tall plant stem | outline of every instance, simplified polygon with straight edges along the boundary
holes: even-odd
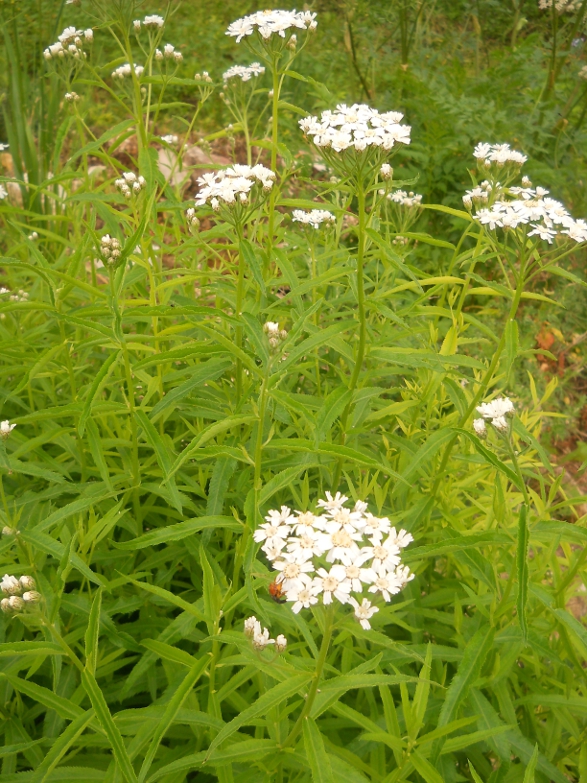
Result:
[[[462,429],[486,393],[498,364],[505,346],[506,330],[504,329],[490,364],[471,402],[459,421],[457,426]],[[515,319],[524,289],[527,256],[522,255],[516,289],[508,316],[508,322]],[[457,439],[456,434],[448,443],[438,470],[436,479],[431,492],[432,498],[436,495],[444,474],[449,459]]]
[[[303,708],[292,730],[281,747],[284,748],[290,746],[296,738],[302,729],[304,721],[310,713],[317,694],[328,652],[332,636],[334,621],[334,614],[335,606],[333,602],[327,607],[325,615],[325,624],[324,631],[317,661],[315,673]]]
[[[358,207],[358,221],[357,274],[357,288],[359,331],[359,343],[354,367],[348,389],[353,394],[356,388],[359,376],[361,372],[364,359],[366,343],[366,316],[364,286],[364,269],[366,214],[365,209],[365,195],[362,181],[359,180],[357,189]],[[341,416],[341,442],[343,446],[346,440],[348,420],[352,407],[352,395]],[[337,465],[333,482],[333,488],[336,489],[339,481],[342,469],[342,458]]]
[[[279,99],[281,84],[278,68],[278,60],[274,59],[272,73],[273,80],[272,111],[272,134],[271,157],[271,170],[275,172],[277,165],[278,141],[278,121]],[[266,271],[269,269],[271,257],[271,251],[273,243],[275,206],[277,189],[275,185],[271,190],[269,202],[268,230],[267,243],[267,254]]]
[[[236,328],[236,344],[237,348],[242,349],[243,335],[243,328],[240,322],[242,314],[244,291],[244,271],[245,261],[242,249],[243,233],[243,229],[241,225],[237,223],[236,228],[238,240],[238,271],[236,295],[236,310],[235,314],[239,322]],[[240,403],[242,394],[242,379],[243,371],[241,359],[237,357],[236,364],[236,389],[237,407]]]

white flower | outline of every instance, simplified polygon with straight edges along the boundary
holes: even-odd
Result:
[[[297,553],[286,553],[281,560],[274,561],[274,568],[280,572],[275,580],[283,585],[284,592],[292,590],[304,584],[303,574],[315,572],[313,563],[309,560],[304,561],[299,558]]]
[[[370,547],[363,547],[357,562],[363,564],[372,559],[372,567],[378,572],[382,569],[392,571],[400,562],[400,549],[395,542],[395,536],[390,536],[382,543],[378,543],[377,539],[374,539],[374,545]]]
[[[291,589],[286,592],[286,601],[293,602],[292,611],[297,614],[303,608],[307,609],[318,602],[317,593],[312,581],[309,577],[305,577],[297,586]]]
[[[164,20],[161,16],[153,14],[154,15],[147,15],[143,21],[143,24],[145,27],[162,28],[164,24]]]
[[[333,498],[330,492],[326,491],[326,500],[319,499],[317,503],[318,507],[321,507],[327,509],[327,511],[336,511],[341,509],[344,505],[347,502],[348,498],[337,491],[335,497]]]
[[[311,512],[303,512],[295,511],[298,516],[294,522],[294,530],[297,535],[302,535],[314,530],[324,530],[324,521],[322,517],[317,517]]]
[[[3,420],[5,421],[0,422],[0,438],[7,439],[11,433],[13,429],[17,426],[15,423],[11,424],[8,420]]]
[[[421,205],[422,200],[422,196],[411,191],[408,193],[402,190],[397,190],[387,195],[387,199],[402,206],[409,208],[418,207]]]
[[[486,429],[485,420],[482,418],[478,418],[473,421],[473,428],[476,434],[481,438],[485,437],[487,433]]]
[[[538,235],[541,239],[547,241],[550,245],[552,242],[557,233],[556,230],[543,226],[539,224],[532,224],[533,230],[528,233],[529,238],[531,236]]]
[[[319,147],[330,148],[339,153],[352,148],[360,153],[372,145],[386,150],[390,150],[396,142],[410,144],[410,126],[398,124],[404,115],[393,112],[381,114],[376,110],[364,104],[355,104],[350,107],[340,103],[334,111],[324,111],[319,120],[313,115],[299,121],[300,128],[306,135],[311,137],[315,145]]]
[[[279,546],[277,539],[281,544],[282,549],[292,529],[278,518],[262,524],[256,529],[253,535],[254,541],[258,543],[266,541],[274,545]]]
[[[223,73],[223,81],[226,82],[230,79],[234,78],[238,78],[243,82],[249,82],[253,77],[257,77],[265,72],[265,67],[260,65],[257,61],[248,66],[235,65]]]
[[[3,613],[7,614],[11,612],[10,600],[7,598],[3,598],[0,602],[0,608]]]
[[[219,208],[221,203],[233,206],[237,201],[236,196],[239,195],[239,203],[248,203],[248,195],[255,185],[260,184],[264,193],[270,192],[275,178],[275,173],[260,164],[253,166],[235,164],[234,166],[204,175],[197,180],[200,188],[196,198],[196,206],[202,206],[208,203],[214,208]]]
[[[507,397],[499,397],[490,402],[483,403],[475,409],[485,420],[492,420],[515,414],[515,410],[513,402]]]
[[[317,576],[314,577],[313,584],[317,594],[323,593],[323,603],[326,605],[331,604],[333,595],[342,604],[347,603],[351,589],[351,583],[346,574],[345,568],[339,564],[334,564],[328,573],[324,568],[317,569]]]
[[[278,510],[270,510],[265,518],[267,521],[274,525],[291,525],[295,522],[295,518],[292,513],[290,508],[284,505]]]
[[[336,220],[335,216],[331,213],[325,210],[314,209],[308,212],[301,210],[293,210],[292,215],[293,222],[298,222],[312,227],[317,230],[323,224],[331,224],[337,221]]]
[[[306,533],[296,536],[290,538],[287,544],[287,548],[288,552],[297,555],[300,559],[305,561],[311,557],[322,557],[329,547],[329,538],[316,531],[311,530]]]
[[[15,535],[18,531],[14,528],[8,526],[4,526],[1,532],[3,536],[10,536]]]
[[[395,578],[399,585],[401,590],[408,582],[413,580],[415,576],[410,570],[408,566],[400,565],[395,570]]]
[[[331,563],[337,560],[345,564],[349,564],[354,561],[359,552],[359,548],[356,542],[362,539],[361,533],[354,531],[350,532],[342,527],[329,533],[323,537],[324,544],[327,551],[326,558],[327,563]]]
[[[22,590],[21,584],[17,578],[11,575],[5,574],[0,582],[0,591],[6,595],[10,596],[20,594]]]
[[[261,625],[254,615],[244,620],[244,632],[247,637],[252,638],[257,634],[261,634]]]
[[[8,191],[6,189],[3,184],[0,183],[0,200],[2,200],[6,199],[8,195]]]
[[[375,593],[379,592],[387,603],[391,600],[391,595],[397,594],[400,590],[402,585],[400,580],[394,571],[386,572],[385,570],[381,570],[377,575],[372,586],[368,588],[370,593]]]
[[[275,640],[270,638],[268,629],[265,627],[261,633],[260,627],[257,629],[252,638],[252,643],[254,648],[260,651],[266,648],[267,646],[275,643]]]
[[[238,44],[246,36],[250,35],[257,29],[262,38],[266,40],[275,34],[285,39],[285,32],[291,28],[312,30],[316,28],[315,13],[280,10],[264,10],[246,16],[231,23],[226,31],[227,35],[235,37]]]
[[[287,638],[283,634],[279,634],[275,640],[275,649],[278,654],[284,652],[287,647]]]
[[[25,604],[34,604],[39,603],[42,598],[41,594],[38,592],[33,590],[29,591],[23,593],[22,598]]]
[[[391,528],[391,524],[388,518],[379,518],[370,513],[366,513],[364,517],[364,522],[363,533],[369,538],[373,538],[380,541],[385,533],[389,533]]]
[[[135,64],[131,67],[130,63],[126,63],[116,68],[112,73],[112,77],[121,80],[128,76],[132,75],[133,69],[137,79],[141,76],[144,71],[144,67],[140,65]]]
[[[371,626],[369,621],[373,616],[373,615],[379,611],[379,607],[372,606],[371,602],[366,598],[363,598],[362,602],[360,605],[355,598],[350,597],[349,602],[355,609],[355,616],[365,630],[370,630]]]
[[[393,168],[387,163],[383,163],[380,169],[380,177],[384,180],[388,180],[392,179],[393,175]]]
[[[363,568],[355,562],[352,562],[348,564],[344,564],[344,568],[346,577],[350,581],[352,591],[360,594],[363,590],[363,584],[371,584],[376,578],[376,572],[371,568]]]
[[[396,528],[392,526],[388,540],[394,544],[401,549],[406,547],[414,541],[413,536],[404,529],[400,529],[399,533],[396,533]]]

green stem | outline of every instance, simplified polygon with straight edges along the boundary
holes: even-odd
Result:
[[[483,378],[471,402],[459,421],[457,427],[461,428],[465,426],[468,420],[486,393],[498,364],[505,345],[506,330],[504,329],[488,369]],[[508,317],[508,322],[515,319],[524,288],[526,265],[527,260],[525,256],[521,259],[516,289]],[[447,464],[457,439],[456,434],[448,443],[438,470],[436,479],[430,495],[435,496],[442,481]]]
[[[278,64],[278,59],[274,59],[272,71],[273,83],[272,110],[272,135],[271,158],[271,170],[276,173],[278,146],[278,109],[281,81],[279,77]],[[275,183],[271,190],[269,202],[268,230],[267,243],[267,254],[266,271],[268,270],[271,262],[271,251],[273,243],[274,225],[275,207],[277,188]]]
[[[348,388],[351,394],[355,391],[362,368],[365,353],[366,341],[366,316],[364,286],[364,265],[366,226],[365,197],[362,180],[358,180],[357,188],[358,208],[358,237],[357,260],[357,288],[359,331],[359,343],[353,371]],[[353,405],[352,395],[341,416],[341,435],[340,440],[342,446],[346,443],[348,420]],[[337,465],[333,482],[333,489],[337,488],[342,470],[342,458]]]
[[[290,746],[296,738],[302,729],[304,720],[310,713],[317,694],[328,652],[332,635],[334,623],[334,616],[335,604],[333,603],[326,608],[325,617],[325,624],[324,631],[317,661],[315,673],[303,708],[292,730],[281,747],[284,748]]]
[[[244,276],[245,260],[241,245],[243,238],[243,230],[241,225],[237,223],[236,228],[238,239],[238,274],[237,281],[235,314],[239,322],[236,328],[236,344],[237,348],[242,349],[243,337],[243,328],[240,322],[242,316],[242,312],[244,291]],[[236,398],[237,408],[240,403],[242,395],[242,379],[243,371],[241,359],[237,357],[236,364]]]

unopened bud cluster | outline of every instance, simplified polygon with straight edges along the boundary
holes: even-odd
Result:
[[[121,255],[121,244],[119,240],[107,234],[101,238],[100,245],[100,253],[105,263],[115,263]]]
[[[42,596],[36,589],[36,584],[34,579],[30,576],[26,575],[22,576],[18,579],[14,576],[5,574],[0,583],[0,590],[5,597],[0,602],[0,609],[6,614],[21,612],[26,608],[31,607],[40,602]]]
[[[189,227],[196,229],[200,226],[200,222],[195,213],[195,208],[188,208],[186,211],[186,217]]]
[[[183,56],[180,52],[176,51],[174,46],[170,44],[165,44],[162,50],[156,48],[155,55],[155,59],[159,61],[165,60],[173,60],[178,63],[183,60]]]
[[[123,194],[125,198],[130,198],[133,194],[137,196],[140,192],[147,184],[145,179],[142,175],[137,176],[134,172],[124,172],[121,178],[115,179],[115,185],[119,191]]]
[[[133,20],[133,26],[134,30],[138,33],[141,29],[141,25],[148,30],[150,29],[157,30],[161,29],[164,24],[164,20],[161,16],[153,14],[154,15],[146,15],[142,23],[140,20]]]
[[[269,345],[273,349],[277,349],[283,340],[284,341],[287,337],[288,332],[284,329],[280,331],[279,324],[275,322],[265,322],[263,329],[268,336]]]
[[[204,82],[210,84],[213,82],[213,81],[208,72],[204,71],[200,74],[199,72],[195,74],[194,79],[198,82]]]
[[[387,181],[391,180],[393,177],[393,168],[387,163],[383,163],[380,169],[380,176],[382,180]]]
[[[72,91],[73,92],[67,92],[64,97],[67,103],[74,103],[79,101],[80,97],[76,92]]]
[[[283,634],[279,634],[275,639],[270,638],[269,632],[267,628],[262,628],[261,623],[257,620],[255,616],[251,616],[244,621],[244,632],[247,637],[250,638],[254,649],[261,651],[268,646],[273,645],[276,652],[280,653],[284,652],[287,647],[287,639]]]
[[[74,27],[67,27],[58,38],[58,41],[45,49],[43,53],[45,60],[49,61],[55,58],[63,59],[68,58],[72,58],[78,60],[87,56],[83,49],[83,42],[93,42],[93,30],[89,28],[85,30],[78,30]]]

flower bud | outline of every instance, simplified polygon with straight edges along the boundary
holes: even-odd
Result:
[[[5,595],[10,596],[16,595],[20,593],[22,589],[19,580],[15,577],[11,575],[5,574],[0,583],[0,588],[1,592]]]
[[[42,597],[38,591],[31,590],[33,591],[28,591],[24,593],[22,597],[23,601],[27,604],[34,604],[39,603]]]
[[[34,579],[29,575],[22,575],[19,580],[21,586],[23,590],[36,590],[36,583]]]
[[[8,599],[9,601],[10,608],[12,611],[19,612],[23,610],[25,606],[25,603],[21,597],[14,595]]]
[[[287,647],[287,638],[283,634],[279,634],[275,640],[275,649],[278,654],[284,652]]]
[[[10,601],[8,598],[3,598],[0,602],[0,608],[3,613],[7,614],[11,612]]]

